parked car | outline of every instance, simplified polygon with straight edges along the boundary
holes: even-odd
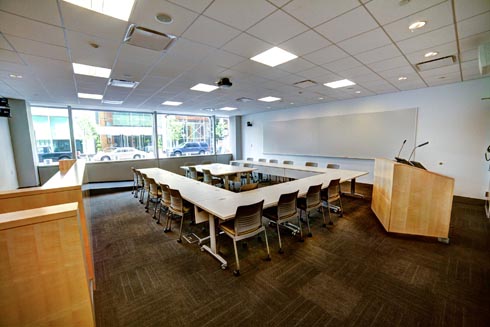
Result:
[[[172,149],[172,150],[167,152],[168,154],[169,152],[171,156],[180,156],[184,154],[190,155],[193,154],[200,154],[202,155],[208,152],[209,152],[209,147],[208,143],[204,142],[186,142]]]
[[[54,162],[58,162],[59,160],[66,159],[72,159],[72,152],[70,151],[52,151],[51,147],[47,146],[41,146],[43,147],[38,147],[38,159],[40,163],[46,162],[45,160]]]
[[[144,152],[136,149],[132,147],[116,147],[114,148],[109,148],[97,153],[93,158],[93,160],[97,161],[120,160],[139,159],[144,158],[147,154]]]

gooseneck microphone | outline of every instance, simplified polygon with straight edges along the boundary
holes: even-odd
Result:
[[[405,139],[403,142],[398,154],[397,157],[400,157],[401,152],[407,140]]]
[[[429,144],[428,140],[427,142],[420,144],[414,147],[408,159],[409,162],[416,148],[419,148],[424,146],[428,144]]]

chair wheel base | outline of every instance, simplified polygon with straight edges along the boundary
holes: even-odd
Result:
[[[266,261],[271,261],[271,259],[270,255],[266,257],[265,260]]]
[[[240,271],[238,270],[234,270],[233,273],[233,275],[237,277],[240,276]]]
[[[326,228],[327,227],[325,223],[321,225],[323,226],[322,227]]]
[[[302,238],[298,241],[300,242],[304,242],[304,239]]]
[[[308,237],[312,237],[313,236],[311,232],[309,234],[308,232]]]
[[[182,240],[180,239],[177,240],[178,243],[182,243]]]
[[[164,233],[170,232],[171,230],[167,228],[165,228],[164,231]]]

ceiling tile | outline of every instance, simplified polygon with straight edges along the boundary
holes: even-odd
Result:
[[[463,62],[462,65],[463,80],[468,80],[482,77],[480,73],[479,68],[478,60],[474,60],[472,61]]]
[[[380,62],[369,64],[368,65],[370,68],[377,72],[381,72],[385,70],[389,70],[394,68],[401,67],[409,65],[408,61],[402,56],[401,56],[389,59]]]
[[[368,64],[381,61],[395,57],[400,56],[401,52],[392,44],[391,44],[371,50],[357,54],[355,57],[364,64]]]
[[[418,74],[415,69],[415,68],[410,65],[406,65],[404,66],[398,67],[381,71],[378,74],[385,79],[390,81],[394,80],[398,80],[399,76],[404,76],[408,78],[407,80],[409,80],[411,76],[418,76]]]
[[[412,23],[418,20],[418,16],[417,13],[437,4],[447,0],[432,0],[414,1],[410,1],[402,2],[405,4],[401,5],[399,1],[374,0],[366,4],[366,8],[374,15],[380,24],[384,25],[388,23],[392,22],[401,18],[410,16],[413,20]]]
[[[0,11],[0,30],[4,34],[8,34],[24,38],[56,45],[65,46],[64,34],[62,28],[38,22],[32,20],[9,14]]]
[[[271,3],[279,7],[281,7],[285,5],[287,3],[291,1],[292,0],[267,0]]]
[[[231,1],[227,0],[215,0],[206,10],[203,14],[207,16],[234,27],[240,30],[245,30],[258,22],[262,19],[270,14],[278,8],[263,0]]]
[[[222,49],[244,57],[250,58],[273,47],[272,45],[268,43],[258,39],[248,34],[242,33],[237,37],[226,44]]]
[[[418,13],[417,16],[418,20],[425,21],[428,23],[423,27],[416,30],[411,30],[407,27],[414,21],[411,17],[403,18],[384,26],[384,28],[388,34],[394,41],[398,41],[414,37],[440,28],[449,25],[453,24],[453,18],[450,2],[447,1]]]
[[[159,52],[133,46],[132,45],[124,44],[121,48],[116,62],[112,70],[111,77],[118,79],[137,81],[140,81],[150,68],[153,65],[159,60],[161,53]]]
[[[342,59],[328,63],[322,65],[322,68],[323,67],[333,72],[338,73],[355,67],[362,66],[362,65],[363,64],[351,57],[347,57]]]
[[[215,50],[210,54],[206,58],[201,64],[202,66],[211,65],[219,66],[224,68],[228,68],[233,66],[243,61],[248,59],[223,50]]]
[[[16,64],[23,64],[22,60],[16,52],[2,49],[0,49],[0,61],[3,61]]]
[[[333,42],[338,42],[360,34],[378,27],[378,25],[364,7],[359,7],[316,27],[315,30],[317,31]]]
[[[444,44],[417,51],[406,55],[409,61],[413,64],[426,61],[435,59],[451,55],[457,55],[457,47],[456,42],[452,42]],[[429,58],[425,58],[424,55],[431,51],[438,52],[438,55]]]
[[[61,20],[59,14],[56,0],[45,0],[41,1],[37,0],[1,0],[1,10],[21,16],[39,21],[53,25],[61,26]]]
[[[391,43],[391,41],[381,29],[380,27],[376,29],[338,43],[338,46],[347,52],[353,55],[370,50],[387,45]]]
[[[374,74],[371,70],[364,66],[360,66],[352,68],[351,68],[344,70],[338,72],[339,75],[352,81],[357,82],[360,77],[361,81],[363,76],[366,76],[366,78],[372,79]]]
[[[490,31],[490,11],[486,12],[486,13],[458,22],[458,33],[460,38],[465,38],[475,34],[478,34],[484,32]]]
[[[187,39],[206,44],[215,48],[219,48],[233,38],[240,34],[240,31],[208,18],[204,16],[200,16],[189,28],[183,35]]]
[[[87,9],[80,7],[64,1],[60,1],[61,10],[65,26],[68,30],[76,31],[90,35],[109,39],[114,41],[121,42],[126,32],[128,26],[127,22]]]
[[[490,31],[486,32],[473,35],[472,36],[460,39],[460,47],[461,51],[469,50],[477,48],[482,44],[485,43],[490,42]]]
[[[11,50],[9,51],[14,51],[14,50],[7,41],[4,36],[0,33],[0,49]]]
[[[309,28],[302,24],[282,11],[278,10],[257,24],[252,27],[247,31],[248,33],[273,44],[277,45],[307,30]]]
[[[279,47],[292,53],[299,56],[302,56],[322,48],[329,45],[331,43],[313,30],[309,30],[301,34],[280,44]]]
[[[91,76],[82,75],[74,74],[77,85],[78,92],[85,93],[104,94],[105,89],[107,85],[108,79],[106,78],[95,77]]]
[[[442,67],[420,72],[420,76],[421,75],[423,79],[427,81],[427,78],[439,77],[444,76],[455,73],[459,74],[459,65],[456,63],[451,65]]]
[[[490,1],[486,0],[454,0],[455,6],[456,19],[458,22],[465,19],[475,16],[487,11],[490,11]]]
[[[447,26],[434,31],[433,31],[408,39],[398,42],[397,43],[400,49],[405,53],[412,53],[421,50],[429,48],[435,46],[448,43],[455,41],[455,34],[453,26]]]
[[[338,47],[334,45],[331,45],[304,56],[304,58],[316,64],[320,65],[334,61],[348,56],[348,54]]]
[[[461,77],[459,72],[449,72],[451,73],[444,74],[440,76],[434,76],[424,77],[425,82],[430,86],[434,86],[453,83],[460,82],[461,82]]]
[[[180,36],[193,22],[198,16],[198,14],[192,11],[163,0],[139,0],[135,2],[130,21],[134,23],[156,31],[176,36]],[[164,24],[159,22],[154,16],[159,13],[164,13],[171,16],[173,20],[170,24]]]
[[[231,69],[236,71],[253,74],[263,78],[272,79],[279,78],[289,74],[280,70],[272,68],[262,64],[249,60],[247,60],[232,67]]]
[[[295,73],[309,69],[315,66],[315,65],[301,58],[298,58],[293,60],[275,67],[279,68],[278,69],[291,73]]]
[[[472,49],[470,50],[469,50],[461,52],[460,57],[460,61],[463,62],[471,61],[479,59],[478,58],[478,50],[476,49]]]
[[[60,60],[69,61],[68,55],[65,47],[43,43],[13,36],[7,35],[9,41],[14,47],[17,52],[26,54],[30,54]]]
[[[213,0],[168,0],[171,2],[178,5],[194,11],[198,13],[202,13],[209,5]]]
[[[320,1],[316,0],[293,0],[282,9],[311,27],[313,27],[341,15],[346,12],[359,6],[359,2],[355,0],[344,0],[340,1],[336,0],[324,0]]]
[[[66,31],[67,39],[67,43],[70,47],[71,51],[71,55],[73,62],[102,67],[111,68],[116,57],[117,51],[121,43],[73,31]],[[97,44],[99,48],[94,48],[91,44]]]
[[[310,79],[315,81],[318,77],[332,74],[331,72],[319,66],[317,66],[310,69],[300,72],[299,72],[296,74],[303,77],[306,79]]]

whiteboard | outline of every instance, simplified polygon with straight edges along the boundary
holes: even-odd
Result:
[[[403,141],[407,140],[401,157],[407,157],[415,144],[417,124],[417,108],[400,110],[320,117],[282,121],[272,121],[264,123],[263,134],[263,142],[264,154],[274,154],[316,156],[339,157],[371,159],[379,157],[392,158],[397,155]]]

